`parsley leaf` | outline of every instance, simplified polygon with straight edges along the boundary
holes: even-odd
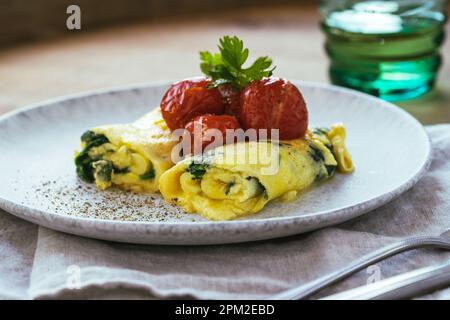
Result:
[[[249,55],[249,49],[244,47],[243,41],[236,37],[225,36],[219,40],[219,53],[212,53],[208,51],[204,51],[200,52],[200,58],[201,62],[200,67],[202,72],[207,76],[213,80],[211,87],[216,87],[225,84],[231,84],[236,88],[240,89],[248,85],[251,81],[260,80],[265,77],[271,76],[275,67],[271,68],[272,60],[268,57],[260,57],[253,62],[247,69],[243,67],[247,60]]]

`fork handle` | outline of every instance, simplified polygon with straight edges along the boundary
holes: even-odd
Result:
[[[416,297],[420,295],[425,294],[431,291],[446,287],[450,282],[450,263],[443,264],[426,267],[385,279],[363,286],[322,298],[320,300],[383,300],[402,299]]]
[[[321,290],[326,287],[339,281],[373,264],[399,253],[423,247],[446,247],[447,245],[441,238],[435,237],[414,237],[399,241],[377,250],[358,259],[349,265],[339,270],[302,285],[293,288],[272,296],[268,299],[275,300],[294,300],[303,299]]]

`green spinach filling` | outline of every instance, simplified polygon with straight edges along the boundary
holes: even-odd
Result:
[[[111,161],[102,159],[99,157],[93,157],[89,156],[89,151],[94,148],[110,142],[106,136],[102,134],[98,134],[88,129],[81,137],[81,141],[85,143],[85,147],[83,149],[75,158],[76,171],[79,178],[86,182],[91,183],[95,182],[95,178],[105,182],[110,182],[112,179],[112,174],[126,174],[130,172],[129,167],[120,168],[114,165]],[[139,176],[141,180],[149,180],[155,178],[155,173],[154,168],[150,168],[147,172]]]
[[[321,162],[324,164],[325,170],[321,170],[317,175],[315,179],[317,181],[319,181],[330,177],[334,175],[336,171],[336,165],[331,165],[325,164],[325,156],[322,150],[320,149],[312,143],[310,143],[310,148],[309,153],[312,159],[316,162]]]
[[[141,180],[150,180],[154,178],[155,178],[155,172],[153,168],[150,168],[147,172],[139,176]]]
[[[115,166],[113,168],[114,173],[117,174],[125,174],[130,172],[130,171],[129,167],[119,168]]]
[[[316,146],[312,143],[310,143],[310,148],[309,153],[312,158],[315,162],[325,161],[325,158],[323,152]]]
[[[319,128],[321,127],[312,129],[312,133],[318,135],[325,135],[325,136],[329,133],[329,129],[327,128]]]
[[[235,182],[231,181],[232,182],[228,182],[225,187],[225,194],[228,195],[231,189],[235,184]]]
[[[93,165],[95,171],[94,172],[94,177],[105,182],[110,182],[112,178],[112,174],[114,170],[114,167],[111,161],[103,160],[98,160],[100,161],[96,161]]]
[[[251,176],[246,177],[246,179],[250,181],[251,180],[255,179],[258,184],[258,188],[262,190],[263,198],[267,200],[269,199],[269,195],[267,190],[265,186],[262,184],[258,178]]]
[[[81,141],[86,144],[85,148],[75,157],[75,161],[76,169],[77,174],[83,181],[91,183],[95,181],[94,172],[94,168],[93,163],[100,159],[93,159],[88,155],[89,151],[93,148],[109,142],[108,138],[102,134],[98,134],[94,132],[89,130],[84,133],[81,137]]]
[[[197,163],[196,161],[192,161],[190,165],[188,166],[187,171],[192,175],[192,179],[195,180],[201,180],[206,172],[209,166],[209,164],[204,162],[202,163]]]
[[[325,165],[325,167],[327,171],[328,177],[330,177],[335,174],[337,166],[335,165]]]

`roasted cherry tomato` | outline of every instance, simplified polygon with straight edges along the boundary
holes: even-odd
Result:
[[[240,101],[240,91],[229,84],[225,84],[218,87],[220,92],[222,95],[224,101],[225,109],[225,113],[239,117]]]
[[[229,115],[211,115],[209,114],[196,117],[185,126],[185,129],[191,134],[192,142],[193,147],[201,145],[201,149],[204,150],[209,144],[214,143],[214,147],[228,143],[234,143],[235,139],[232,141],[226,141],[226,130],[228,129],[235,130],[241,127],[236,117]],[[221,143],[215,140],[214,132],[206,132],[210,129],[217,129],[221,135],[223,139]],[[195,141],[196,139],[200,139],[200,141]]]
[[[270,129],[279,129],[279,140],[289,140],[303,137],[306,132],[308,124],[308,114],[305,102],[302,95],[295,85],[286,80],[272,77],[250,83],[241,93],[240,100],[240,121],[244,129],[254,128],[255,129],[267,129],[270,136]]]
[[[165,94],[160,103],[162,115],[169,128],[173,131],[179,128],[184,128],[187,123],[197,116],[205,114],[222,114],[224,111],[224,102],[219,90],[216,88],[207,88],[211,81],[203,78],[184,80],[173,84]]]

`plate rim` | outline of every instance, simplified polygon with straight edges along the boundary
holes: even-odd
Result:
[[[38,215],[49,215],[59,223],[67,224],[73,222],[101,224],[105,226],[111,225],[117,225],[129,227],[164,228],[184,228],[188,226],[197,230],[208,228],[220,229],[224,227],[234,230],[240,230],[245,226],[250,224],[254,225],[270,223],[275,223],[283,225],[297,222],[308,218],[321,217],[332,214],[340,216],[343,211],[351,211],[348,218],[343,218],[344,222],[364,214],[376,208],[383,206],[414,186],[427,172],[432,162],[432,148],[430,138],[423,126],[417,119],[400,107],[371,95],[347,88],[325,83],[297,80],[289,80],[296,85],[329,90],[335,92],[341,92],[373,101],[385,108],[402,115],[417,126],[426,139],[426,154],[425,159],[416,172],[407,178],[405,182],[379,195],[353,205],[294,216],[271,217],[253,220],[207,221],[184,221],[180,222],[170,221],[129,221],[65,215],[41,210],[11,201],[0,196],[0,207],[12,214],[26,220],[42,225],[42,223],[32,221],[31,218]],[[90,97],[97,95],[143,89],[153,87],[168,86],[175,81],[158,81],[142,82],[85,91],[44,100],[6,113],[0,116],[0,123],[19,114],[40,108],[70,100]],[[18,207],[29,214],[17,213],[14,207]],[[358,211],[357,206],[362,206],[365,208]],[[336,224],[333,222],[327,225]]]

